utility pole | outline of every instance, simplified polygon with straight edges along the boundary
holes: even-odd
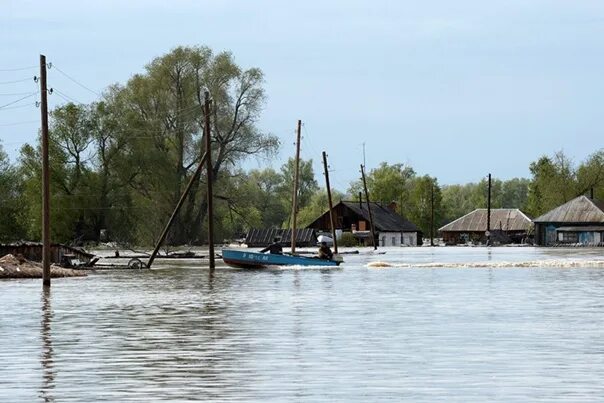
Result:
[[[372,214],[370,202],[367,188],[364,169],[364,165],[361,165],[361,170],[363,183],[365,194],[368,209],[370,224],[371,235],[372,243],[374,247],[374,250],[377,250],[377,245],[375,239],[375,234]]]
[[[296,151],[295,166],[294,184],[293,188],[292,211],[292,223],[291,246],[291,253],[294,254],[296,245],[296,227],[297,205],[298,186],[299,176],[299,166],[300,152],[301,130],[301,120],[298,120],[297,129]]]
[[[50,184],[49,161],[49,145],[48,122],[47,89],[46,59],[45,55],[40,55],[40,81],[41,103],[41,125],[42,147],[42,202],[43,206],[42,229],[42,236],[43,248],[42,253],[43,275],[43,287],[50,287],[51,283],[50,268],[51,243],[50,242]]]
[[[490,245],[490,230],[491,224],[490,226],[491,210],[491,175],[489,172],[488,177],[488,189],[487,210],[487,227],[486,231],[487,245]]]
[[[431,183],[431,211],[430,232],[430,245],[434,247],[434,185],[435,184]]]
[[[322,154],[323,158],[324,169],[325,175],[326,183],[328,199],[330,218],[331,231],[333,240],[334,249],[334,253],[337,254],[338,250],[335,224],[333,207],[332,203],[332,199],[330,186],[328,168],[327,159],[327,155],[324,150]]]
[[[209,96],[209,92],[205,91],[204,120],[205,122],[204,129],[206,161],[207,195],[207,209],[208,221],[209,267],[212,271],[215,267],[214,241],[213,202],[213,185],[212,181],[213,171],[211,156],[212,155],[211,148],[211,136],[210,113],[211,102]]]

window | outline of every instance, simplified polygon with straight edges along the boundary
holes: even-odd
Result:
[[[562,232],[560,233],[559,234],[559,239],[561,242],[570,243],[577,243],[578,241],[578,234],[574,232]]]

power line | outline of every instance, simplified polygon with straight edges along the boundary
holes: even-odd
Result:
[[[15,93],[0,93],[0,96],[18,96],[23,95],[30,94],[30,92],[17,92]]]
[[[33,69],[39,67],[37,66],[26,66],[28,67],[12,68],[4,69],[0,69],[0,72],[6,72],[19,71]]]
[[[100,97],[102,95],[96,91],[93,90],[81,83],[66,73],[64,72],[55,65],[51,63],[48,68],[53,68],[55,69],[61,74],[76,84],[94,94]]]
[[[3,85],[17,83],[24,82],[35,79],[33,78],[25,78],[23,79],[16,80],[10,81],[0,82],[0,85]]]
[[[5,107],[1,109],[0,110],[1,111],[11,110],[16,109],[24,108],[33,106],[38,107],[39,105],[38,101],[33,103],[30,103],[22,105],[13,106]]]
[[[68,102],[72,102],[78,104],[83,105],[83,103],[78,101],[70,96],[61,91],[60,91],[53,87],[52,90],[57,93],[57,95],[63,99]]]
[[[22,125],[34,123],[39,123],[39,120],[34,120],[32,121],[27,121],[17,122],[6,124],[0,124],[0,127],[5,127]]]
[[[28,95],[13,101],[3,105],[0,105],[0,109],[2,109],[6,107],[19,102],[23,100],[31,97],[37,94],[39,92],[35,92],[28,94]]]

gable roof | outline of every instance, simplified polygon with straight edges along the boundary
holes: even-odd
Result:
[[[541,223],[547,222],[568,223],[599,223],[604,222],[604,202],[599,201],[595,201],[583,195],[582,195],[542,215],[533,221]]]
[[[492,230],[517,231],[528,231],[532,225],[531,219],[518,209],[491,209],[490,225]],[[486,231],[487,227],[487,215],[488,211],[485,207],[481,209],[477,209],[440,228],[439,231],[477,232]]]
[[[420,232],[419,228],[413,223],[407,220],[386,206],[375,202],[370,202],[373,219],[373,223],[376,231],[387,232]],[[359,202],[345,201],[340,201],[340,203],[355,214],[363,218],[364,220],[369,221],[369,214],[366,201],[359,205]]]

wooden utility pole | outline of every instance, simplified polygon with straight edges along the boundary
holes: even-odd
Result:
[[[377,250],[377,244],[375,240],[375,233],[374,229],[373,218],[371,208],[368,192],[366,182],[364,169],[364,165],[361,165],[361,170],[364,189],[367,204],[369,216],[370,225],[371,237],[372,243],[374,247],[374,250]]]
[[[333,240],[334,249],[334,253],[338,254],[338,249],[337,244],[335,223],[331,192],[329,178],[327,159],[327,155],[324,150],[322,154],[323,158],[324,169],[325,175],[326,183],[328,199],[330,218],[331,231]]]
[[[431,183],[431,211],[430,232],[430,242],[431,246],[434,246],[434,185],[435,184]]]
[[[195,173],[193,174],[188,183],[186,188],[180,198],[176,206],[157,243],[152,254],[147,263],[146,267],[150,268],[153,262],[156,257],[158,252],[166,237],[171,226],[195,181],[199,179],[202,170],[207,157],[208,153],[204,153],[198,166]]]
[[[205,91],[204,119],[205,123],[204,128],[205,145],[207,180],[207,207],[208,223],[209,267],[211,270],[215,268],[214,243],[213,200],[213,185],[212,181],[213,171],[211,156],[211,137],[210,110],[211,102],[209,98],[209,92]]]
[[[49,145],[48,122],[47,89],[46,59],[45,55],[40,55],[40,82],[41,104],[41,125],[42,147],[42,207],[43,212],[42,223],[42,235],[43,249],[42,253],[43,275],[43,286],[47,287],[51,286],[50,267],[51,244],[50,239],[50,190]]]
[[[295,164],[294,184],[293,188],[292,211],[292,223],[291,246],[291,253],[294,254],[296,245],[296,233],[297,201],[298,190],[299,172],[300,147],[301,135],[301,120],[298,120],[297,129],[296,153]]]
[[[489,172],[488,177],[488,189],[487,210],[487,227],[486,231],[487,245],[491,244],[490,243],[490,232],[491,224],[490,226],[491,210],[491,175]]]

